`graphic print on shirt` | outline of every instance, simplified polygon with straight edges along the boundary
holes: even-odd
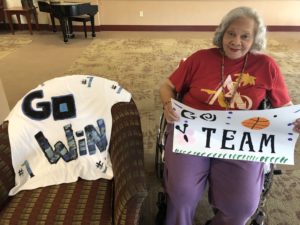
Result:
[[[50,144],[48,139],[42,131],[37,132],[34,137],[47,160],[51,164],[56,164],[61,157],[66,163],[77,159],[80,156],[97,154],[96,153],[97,148],[101,153],[106,150],[108,143],[106,136],[106,130],[105,121],[101,118],[96,121],[97,125],[96,127],[92,124],[85,125],[82,129],[74,132],[72,128],[72,124],[68,123],[63,126],[63,130],[66,138],[67,146],[60,139],[55,143]],[[22,103],[22,111],[24,115],[32,120],[42,121],[52,117],[54,121],[76,118],[76,106],[75,97],[73,94],[54,96],[51,97],[51,101],[44,101],[44,92],[42,89],[33,91],[26,96],[25,97]],[[87,77],[87,79],[82,80],[80,83],[90,89],[92,85],[93,77]],[[29,163],[26,159],[22,165],[31,177],[34,176]],[[106,172],[107,167],[101,160],[94,165]],[[22,168],[19,172],[19,176],[23,176]],[[114,90],[118,87],[115,85],[110,88]],[[33,107],[34,103],[36,103],[36,107]]]
[[[201,89],[201,91],[205,92],[210,95],[208,102],[209,105],[213,105],[217,101],[219,105],[223,108],[226,108],[227,104],[226,106],[225,97],[230,99],[233,95],[232,103],[231,101],[230,108],[243,109],[250,109],[252,106],[253,102],[251,98],[245,95],[241,95],[238,86],[235,94],[234,96],[233,96],[236,85],[238,85],[238,81],[240,78],[240,76],[242,76],[240,82],[239,87],[250,86],[256,85],[255,84],[255,80],[256,78],[248,73],[245,73],[241,74],[234,74],[233,76],[229,74],[222,84],[215,90],[207,89]],[[223,92],[224,89],[224,94]]]
[[[105,129],[105,124],[103,119],[99,119],[97,122],[99,133],[93,125],[86,125],[84,128],[86,139],[81,137],[78,141],[78,148],[77,146],[73,131],[71,123],[64,126],[64,130],[66,138],[68,145],[69,149],[64,145],[62,141],[57,141],[54,145],[54,151],[48,140],[44,135],[42,131],[38,132],[35,136],[35,138],[43,152],[50,164],[56,164],[61,157],[65,162],[67,162],[78,159],[78,152],[80,156],[87,155],[87,149],[90,156],[96,154],[97,147],[100,152],[105,151],[107,146],[107,141]],[[75,132],[77,138],[83,136],[83,130]],[[85,143],[87,143],[87,148]]]

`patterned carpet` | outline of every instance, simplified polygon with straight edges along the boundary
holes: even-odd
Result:
[[[28,44],[31,43],[32,40],[26,37],[17,37],[10,35],[8,36],[0,36],[0,60],[23,46]]]
[[[149,173],[154,170],[154,159],[156,136],[161,112],[161,105],[158,90],[160,82],[164,80],[174,69],[181,58],[186,57],[196,50],[212,46],[210,40],[206,39],[133,39],[95,39],[78,60],[76,60],[66,74],[89,74],[98,75],[113,80],[117,81],[126,89],[131,92],[141,114],[142,126],[144,137],[145,156],[146,168]],[[300,188],[299,143],[296,152],[296,166],[282,167],[283,175],[274,177],[274,183],[266,207],[268,215],[268,225],[293,225],[300,224],[300,206],[298,200],[300,197]],[[274,57],[279,64],[285,76],[288,87],[294,103],[300,104],[299,88],[297,87],[300,83],[300,49],[290,49],[283,43],[278,40],[269,40],[267,53]],[[209,215],[204,211],[200,209],[202,213],[196,220],[196,224],[202,224]],[[154,192],[150,198],[154,198],[147,204],[155,206],[155,201],[156,193]],[[295,40],[294,46],[300,46],[300,40]],[[157,190],[157,187],[151,186],[151,189]],[[150,183],[155,186],[155,181]]]

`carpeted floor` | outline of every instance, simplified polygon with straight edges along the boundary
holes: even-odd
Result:
[[[26,37],[21,37],[23,38],[12,36],[0,36],[0,60],[13,52],[17,49],[32,42],[32,41],[30,38]]]
[[[128,35],[121,32],[116,34],[102,32],[94,39],[84,39],[81,34],[67,45],[62,42],[60,34],[54,34],[47,32],[33,35],[13,36],[9,35],[4,39],[0,37],[0,62],[1,72],[0,77],[3,82],[11,108],[19,98],[42,81],[65,74],[90,74],[102,76],[119,82],[125,88],[131,92],[140,112],[144,136],[145,160],[149,186],[149,197],[145,204],[144,225],[153,225],[156,211],[156,196],[161,187],[154,174],[154,158],[156,138],[161,108],[158,90],[160,82],[168,76],[177,65],[180,59],[187,56],[198,49],[211,46],[210,35],[199,33],[195,34],[183,33],[174,35],[169,33],[165,36],[161,33],[140,34],[143,32]],[[266,205],[268,217],[267,225],[293,225],[300,224],[300,207],[299,203],[300,193],[300,151],[298,142],[295,157],[296,166],[278,166],[284,174],[274,177],[273,186]],[[285,76],[290,93],[295,104],[300,104],[299,88],[297,87],[300,83],[300,41],[296,34],[287,40],[279,35],[278,38],[270,38],[267,52],[277,60]],[[207,202],[207,197],[200,203],[195,223],[197,225],[202,225],[212,214]],[[13,45],[13,40],[21,37],[20,41]],[[19,43],[26,43],[23,47]],[[34,41],[25,42],[29,39]]]

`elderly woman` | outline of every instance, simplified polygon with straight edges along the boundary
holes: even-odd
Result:
[[[169,99],[174,98],[176,92],[183,94],[183,103],[199,110],[226,110],[230,109],[251,110],[257,109],[267,95],[273,107],[280,107],[292,104],[287,89],[284,79],[278,66],[272,58],[258,52],[266,46],[266,28],[262,20],[253,9],[246,7],[240,7],[232,10],[222,20],[215,33],[213,41],[215,48],[199,50],[186,59],[170,76],[161,86],[160,92],[164,110],[164,115],[168,123],[165,159],[166,160],[164,177],[166,191],[168,195],[166,225],[192,225],[196,208],[203,195],[207,182],[209,186],[209,196],[212,206],[215,210],[215,216],[206,224],[213,225],[244,225],[257,209],[263,184],[263,164],[258,162],[241,161],[210,158],[172,153],[173,127],[172,123],[178,119],[178,115],[172,109]],[[295,120],[294,130],[299,132],[300,122]]]

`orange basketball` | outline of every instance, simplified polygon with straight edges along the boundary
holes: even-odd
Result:
[[[267,119],[263,117],[254,117],[243,121],[242,124],[244,126],[251,129],[256,130],[260,130],[266,128],[270,125],[270,121]]]

